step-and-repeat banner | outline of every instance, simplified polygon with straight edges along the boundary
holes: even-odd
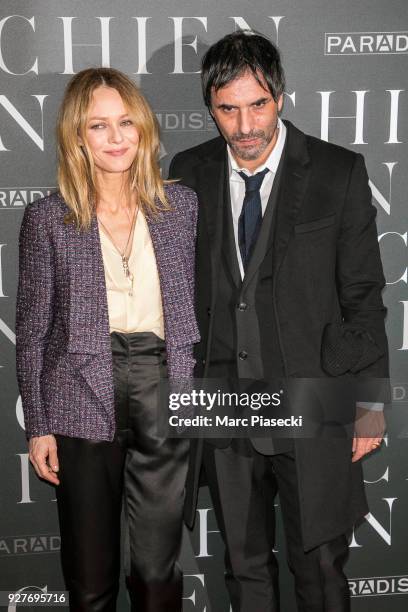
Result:
[[[408,137],[408,11],[406,0],[335,0],[256,0],[249,2],[242,0],[166,0],[71,1],[59,0],[2,0],[0,4],[0,493],[0,590],[16,591],[30,586],[45,592],[63,589],[59,558],[59,537],[54,488],[38,480],[29,464],[19,395],[15,377],[15,304],[18,262],[18,232],[25,206],[56,187],[54,122],[64,88],[72,74],[86,67],[101,65],[122,69],[139,84],[156,112],[162,131],[162,162],[164,174],[174,153],[214,137],[218,133],[201,99],[199,67],[201,54],[220,37],[239,28],[252,28],[268,36],[280,46],[287,78],[283,116],[294,122],[300,129],[365,155],[374,203],[378,211],[378,232],[387,283],[384,298],[388,308],[387,325],[391,358],[394,404],[383,449],[364,462],[370,512],[350,537],[349,577],[353,612],[401,612],[408,607],[407,497],[408,477],[407,427],[404,413],[407,408],[408,294],[408,219],[406,210],[408,187],[407,143]],[[185,534],[181,558],[185,574],[185,612],[230,612],[223,580],[223,550],[207,489],[201,490],[195,532]],[[292,579],[286,567],[282,528],[280,521],[276,546],[281,569],[283,611],[295,610]],[[120,593],[119,611],[128,609],[126,591]]]

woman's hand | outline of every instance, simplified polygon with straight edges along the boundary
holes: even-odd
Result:
[[[56,474],[59,469],[56,440],[54,435],[46,435],[42,436],[29,438],[29,458],[38,476],[57,486],[60,482]]]

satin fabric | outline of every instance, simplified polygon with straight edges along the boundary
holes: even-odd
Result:
[[[110,332],[116,331],[124,333],[130,333],[143,330],[149,330],[164,339],[164,323],[160,282],[155,254],[147,223],[141,210],[137,214],[131,250],[128,263],[130,272],[133,276],[133,282],[124,273],[122,257],[103,228],[99,231],[106,283]]]
[[[177,563],[182,533],[182,513],[187,462],[188,444],[186,440],[166,439],[157,432],[158,412],[164,408],[159,401],[159,383],[166,375],[166,354],[164,341],[151,332],[138,332],[127,334],[114,332],[111,336],[114,376],[116,433],[112,442],[56,436],[60,465],[60,485],[56,488],[61,534],[61,553],[64,576],[70,595],[70,609],[74,611],[111,612],[116,609],[116,599],[119,588],[120,560],[120,519],[123,499],[130,546],[130,574],[127,581],[133,612],[180,612],[182,608],[182,573]]]

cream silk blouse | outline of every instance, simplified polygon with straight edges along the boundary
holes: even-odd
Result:
[[[151,239],[146,220],[143,214],[139,211],[136,222],[131,253],[129,260],[129,269],[133,276],[133,295],[128,295],[131,288],[131,280],[125,276],[120,255],[100,225],[100,236],[107,292],[110,332],[116,331],[125,333],[151,331],[164,340],[164,325],[160,285],[155,256]]]

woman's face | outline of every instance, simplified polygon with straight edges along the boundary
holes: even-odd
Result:
[[[139,134],[130,117],[119,92],[115,89],[108,87],[100,86],[94,90],[90,106],[87,113],[86,130],[86,140],[92,155],[97,173],[124,173],[128,171],[137,154],[139,142]]]

